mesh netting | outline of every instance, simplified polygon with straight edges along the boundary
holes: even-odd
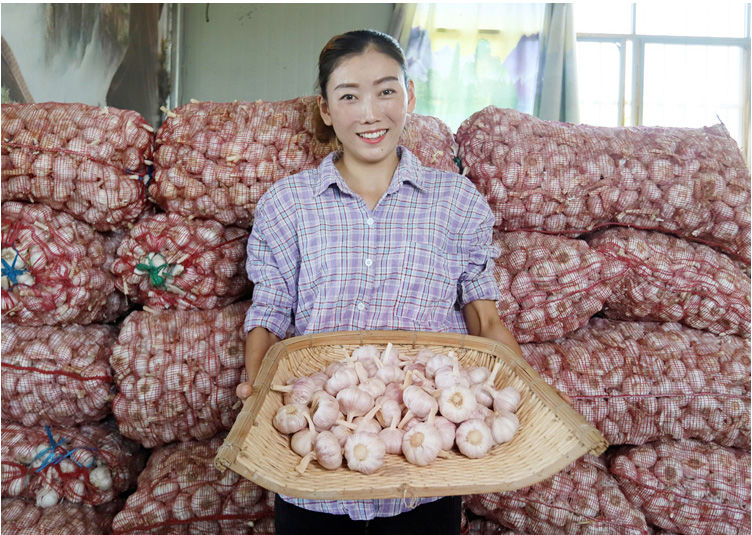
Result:
[[[220,473],[213,465],[213,459],[223,440],[223,435],[212,440],[171,444],[154,450],[144,470],[139,476],[137,491],[127,498],[126,506],[115,518],[113,524],[113,535],[131,533],[208,534],[221,535],[249,535],[253,533],[273,533],[273,522],[264,521],[273,517],[273,497],[265,490],[230,470]]]
[[[628,501],[615,480],[608,472],[603,459],[586,455],[551,478],[518,491],[487,494],[478,494],[465,497],[465,502],[469,510],[482,517],[519,532],[541,535],[587,535],[604,534],[646,535],[647,527],[643,514]]]
[[[110,230],[123,226],[137,218],[146,205],[146,189],[144,183],[152,155],[154,136],[153,130],[136,111],[79,104],[49,102],[36,104],[2,104],[2,196],[4,200],[34,200],[71,214],[100,230]]]
[[[719,334],[730,334],[750,337],[750,278],[744,273],[726,256],[709,247],[657,232],[620,227],[597,232],[593,237],[586,238],[592,248],[629,266],[626,276],[615,285],[613,294],[605,301],[605,316],[615,319],[633,319],[682,323],[691,327]]]
[[[111,363],[119,392],[113,400],[112,409],[122,433],[150,448],[176,441],[203,440],[231,427],[240,409],[234,390],[245,376],[243,320],[250,302],[239,302],[217,310],[133,312],[123,321],[117,341],[112,350]]]
[[[733,535],[750,533],[750,455],[739,450],[693,440],[680,441],[663,439],[654,443],[628,448],[614,455],[610,463],[610,470],[615,476],[628,499],[645,514],[646,518],[657,527],[688,535]]]
[[[118,332],[115,327],[99,325],[56,327],[51,326],[29,327],[3,323],[2,328],[2,417],[4,422],[17,422],[29,427],[41,424],[68,425],[98,421],[107,416],[114,393],[113,380],[110,368],[109,357]]]
[[[688,328],[676,323],[628,322],[594,318],[583,328],[554,343],[526,344],[522,346],[524,357],[547,382],[572,397],[572,406],[597,428],[611,444],[642,444],[662,437],[681,438],[695,438],[728,446],[750,448],[750,344],[748,339],[732,336],[720,336]]]
[[[517,111],[490,106],[469,117],[457,131],[458,153],[469,177],[486,196],[496,216],[496,224],[504,230],[539,230],[555,233],[581,233],[609,224],[627,225],[639,228],[661,230],[715,246],[746,261],[750,262],[750,175],[740,150],[723,125],[696,129],[649,127],[596,127],[542,120]]]
[[[53,534],[70,535],[109,535],[113,518],[122,506],[119,500],[100,506],[94,507],[86,505],[63,502],[48,508],[40,508],[31,500],[20,498],[2,498],[2,534],[7,535],[49,535]]]
[[[211,309],[221,307],[231,303],[250,289],[250,284],[244,269],[246,253],[245,248],[249,232],[236,227],[226,227],[216,221],[189,219],[173,213],[151,215],[141,218],[130,230],[129,234],[121,243],[112,270],[117,278],[116,283],[118,288],[134,300],[155,308],[200,309]]]
[[[127,309],[127,301],[124,295],[115,290],[115,278],[105,267],[112,259],[112,239],[108,240],[85,223],[75,220],[72,216],[39,204],[29,204],[11,201],[2,203],[2,315],[4,320],[24,325],[105,323],[113,321]]]
[[[502,295],[496,306],[501,318],[519,343],[550,341],[558,338],[585,325],[591,317],[599,311],[626,270],[623,264],[616,259],[605,256],[593,250],[582,240],[533,232],[503,232],[495,231],[493,244],[500,249],[501,255],[495,260],[494,275]]]
[[[13,423],[2,423],[2,497],[22,496],[34,499],[42,507],[51,507],[63,499],[73,503],[98,505],[112,501],[122,492],[132,487],[138,474],[144,465],[145,457],[137,445],[121,436],[110,421],[98,424],[85,424],[67,427],[49,426],[26,427]]]
[[[321,143],[315,138],[312,117],[316,110],[315,97],[303,97],[286,101],[217,103],[209,102],[193,102],[173,110],[157,132],[157,150],[155,154],[155,177],[148,189],[154,200],[167,211],[195,217],[213,219],[227,225],[249,226],[256,203],[272,183],[286,176],[317,166],[323,158],[337,147],[332,143]],[[454,160],[454,138],[449,128],[438,119],[410,114],[400,142],[419,157],[424,165],[457,172],[458,168]]]

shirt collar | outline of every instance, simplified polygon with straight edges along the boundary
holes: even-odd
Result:
[[[425,190],[423,173],[419,172],[422,165],[416,156],[406,148],[402,146],[398,146],[396,150],[399,158],[399,163],[391,182],[386,193],[391,193],[397,190],[404,182],[408,182],[421,191]],[[318,182],[316,186],[315,194],[320,195],[330,186],[335,183],[341,191],[352,192],[346,184],[334,164],[340,153],[336,151],[329,154],[321,163],[318,168]]]

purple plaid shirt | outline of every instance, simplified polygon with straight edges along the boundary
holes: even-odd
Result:
[[[492,274],[494,256],[491,243],[494,218],[488,204],[469,180],[457,174],[424,167],[405,147],[398,147],[399,163],[389,187],[372,211],[346,184],[334,165],[335,152],[324,159],[318,168],[299,173],[274,183],[258,202],[247,250],[247,273],[254,284],[253,299],[245,320],[246,332],[260,325],[283,339],[290,329],[294,335],[343,330],[403,330],[467,332],[460,307],[477,299],[499,300],[500,294]],[[336,514],[347,514],[356,521],[395,515],[439,498],[324,501],[282,497],[287,501],[307,509]]]

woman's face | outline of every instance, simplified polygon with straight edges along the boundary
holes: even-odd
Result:
[[[343,147],[346,157],[356,159],[363,163],[378,163],[393,156],[405,123],[407,113],[414,111],[415,97],[412,81],[406,86],[399,63],[387,55],[370,48],[363,53],[346,57],[332,72],[326,87],[327,101],[319,95],[319,107],[325,124],[332,126]]]

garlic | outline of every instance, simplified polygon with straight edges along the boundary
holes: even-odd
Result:
[[[315,430],[308,428],[304,428],[292,435],[290,443],[292,450],[297,454],[303,457],[310,453],[312,451],[314,439],[317,435]]]
[[[441,391],[438,404],[441,415],[454,423],[460,423],[468,419],[473,412],[477,404],[474,396],[472,392],[469,388],[461,386],[455,386]]]
[[[434,381],[437,389],[443,390],[451,387],[457,385],[469,388],[470,382],[468,378],[461,373],[459,363],[456,361],[452,367],[445,367],[438,370],[434,376]]]
[[[470,458],[479,458],[485,456],[493,445],[493,441],[490,429],[483,420],[477,419],[471,419],[460,424],[456,431],[455,441],[461,453]]]
[[[112,487],[112,474],[110,469],[107,466],[101,465],[93,469],[89,474],[89,480],[92,485],[102,491],[109,491]]]
[[[400,404],[396,401],[384,395],[376,399],[375,403],[380,406],[380,410],[376,414],[376,416],[383,428],[386,427],[393,419],[395,417],[399,420],[402,415]]]
[[[314,446],[314,450],[317,460],[321,466],[329,470],[333,470],[341,466],[342,462],[342,449],[337,437],[331,432],[325,431],[317,435]]]
[[[433,424],[433,419],[436,413],[432,410],[428,419],[426,422],[417,424],[403,435],[402,444],[402,451],[407,460],[411,463],[421,466],[425,466],[433,462],[438,456],[442,448],[442,441],[440,433]]]
[[[401,427],[414,416],[421,418],[425,418],[432,410],[438,410],[438,404],[436,399],[419,386],[411,385],[406,388],[403,392],[403,401],[408,410],[397,427]]]
[[[315,383],[308,377],[302,377],[293,380],[290,384],[284,385],[272,385],[271,390],[285,393],[283,400],[285,404],[293,404],[306,405],[311,401],[311,397],[316,389]]]
[[[425,373],[428,378],[432,379],[437,371],[442,368],[447,367],[452,367],[455,361],[456,360],[448,355],[442,354],[438,354],[428,360],[425,366]]]
[[[36,504],[38,507],[45,508],[51,507],[57,504],[59,500],[58,494],[52,489],[46,488],[42,488],[37,492],[36,497]]]
[[[390,426],[381,430],[378,434],[383,441],[385,445],[386,452],[390,454],[400,454],[402,450],[402,439],[405,432],[397,428],[397,424],[399,420],[399,415],[396,415],[392,418]]]
[[[348,437],[353,433],[347,426],[338,424],[331,427],[329,431],[336,437],[340,445],[340,446],[344,446]]]
[[[366,391],[356,386],[350,386],[341,390],[337,393],[336,398],[340,405],[340,409],[346,416],[348,421],[352,421],[355,416],[361,416],[367,413],[374,405],[374,398]]]
[[[336,399],[328,394],[324,393],[312,402],[311,407],[312,420],[316,430],[326,430],[332,427],[342,414],[339,409],[339,404]]]
[[[494,397],[493,406],[495,411],[502,411],[515,412],[520,402],[521,397],[519,392],[514,387],[508,386],[498,392]]]
[[[358,386],[367,392],[373,397],[375,398],[383,394],[386,385],[380,380],[370,376],[368,372],[360,362],[355,362],[355,369],[360,381]]]
[[[510,441],[515,434],[519,426],[519,420],[515,414],[506,411],[496,412],[484,420],[490,429],[492,438],[495,444],[499,444]]]
[[[348,387],[354,386],[359,383],[359,378],[354,367],[350,365],[346,365],[333,372],[333,373],[327,381],[324,387],[327,393],[335,396],[342,390]]]
[[[370,433],[360,433],[356,432],[347,439],[344,450],[345,457],[349,468],[366,474],[371,474],[375,472],[383,466],[385,454],[385,445],[382,439],[377,435]]]
[[[400,353],[395,349],[391,343],[388,343],[384,351],[381,355],[380,359],[383,365],[392,365],[396,366],[400,364]]]
[[[285,434],[291,434],[296,432],[305,427],[307,422],[305,416],[307,413],[307,407],[300,405],[283,405],[276,413],[273,419],[273,424],[276,429]]]
[[[378,421],[374,419],[374,415],[381,409],[380,405],[374,405],[374,407],[370,409],[368,413],[363,416],[356,417],[352,422],[341,421],[337,421],[337,424],[346,426],[357,433],[364,432],[378,434],[382,428]]]
[[[442,443],[442,450],[451,450],[455,441],[456,425],[441,415],[434,418],[434,424],[441,437]]]
[[[490,370],[483,366],[477,366],[469,369],[468,371],[468,375],[471,385],[482,383],[487,380],[490,374]]]

